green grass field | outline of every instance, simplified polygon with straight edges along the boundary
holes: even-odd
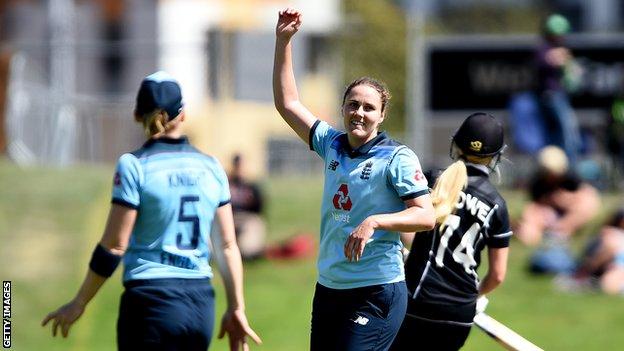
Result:
[[[12,321],[14,350],[110,350],[115,348],[115,325],[121,287],[119,270],[108,282],[92,302],[67,339],[52,338],[50,328],[40,328],[40,321],[47,313],[72,297],[85,273],[91,250],[101,235],[109,205],[111,167],[84,166],[67,169],[32,168],[21,169],[5,161],[0,161],[0,275],[3,280],[12,280]],[[549,279],[530,276],[525,272],[525,264],[529,251],[514,240],[512,244],[508,278],[502,287],[490,296],[488,313],[547,350],[610,350],[624,344],[624,297],[609,297],[596,293],[568,294],[557,292]],[[259,261],[245,266],[245,292],[248,316],[254,328],[264,340],[264,345],[253,349],[273,351],[307,350],[312,293],[316,278],[315,259],[283,262]],[[277,241],[299,232],[317,233],[322,180],[316,177],[269,179],[264,185],[268,198],[268,226],[271,241]],[[478,330],[473,329],[465,350],[497,350],[499,346]],[[512,217],[518,214],[523,198],[516,193],[506,193]],[[217,321],[224,308],[223,290],[218,277],[215,281],[218,302]],[[227,342],[214,340],[212,350],[226,350]],[[605,202],[606,208],[612,208],[618,199],[612,194]]]

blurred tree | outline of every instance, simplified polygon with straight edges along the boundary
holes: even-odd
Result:
[[[400,6],[388,0],[370,0],[366,1],[352,0],[344,0],[343,6],[348,25],[340,41],[341,53],[344,63],[343,74],[343,82],[345,86],[354,79],[361,76],[370,76],[386,83],[392,95],[390,102],[390,108],[383,129],[387,130],[398,139],[402,138],[405,128],[405,102],[406,70],[406,18]]]
[[[436,20],[437,24],[432,32],[451,34],[481,34],[486,33],[490,34],[513,33],[529,33],[534,34],[540,28],[540,24],[547,12],[544,6],[540,7],[529,4],[522,6],[513,6],[502,4],[477,3],[470,6],[451,6],[443,8]]]

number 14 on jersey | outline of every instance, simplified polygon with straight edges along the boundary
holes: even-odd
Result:
[[[474,245],[481,226],[479,223],[475,222],[462,237],[460,242],[451,254],[454,261],[462,265],[467,273],[472,274],[477,264],[474,258]],[[444,267],[444,253],[448,247],[450,236],[459,228],[461,219],[458,215],[450,214],[446,219],[441,228],[444,228],[444,232],[440,240],[435,260],[437,267]]]

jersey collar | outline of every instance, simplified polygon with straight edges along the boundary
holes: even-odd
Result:
[[[480,174],[480,173],[484,175],[489,176],[490,171],[487,166],[480,164],[478,164],[467,162],[465,163],[467,167],[468,175],[476,175]]]
[[[188,138],[185,136],[183,136],[179,138],[161,137],[153,139],[149,139],[144,145],[144,147],[150,146],[156,144],[189,144]]]
[[[388,139],[388,137],[385,131],[383,131],[378,133],[378,135],[366,143],[357,148],[352,149],[348,141],[348,137],[346,133],[345,133],[340,136],[341,140],[341,146],[344,152],[347,153],[350,158],[354,158],[360,156],[365,155],[376,145]]]

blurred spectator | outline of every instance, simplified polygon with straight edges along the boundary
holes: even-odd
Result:
[[[228,175],[236,234],[239,247],[244,260],[252,260],[260,257],[264,254],[266,235],[266,228],[265,223],[261,216],[263,208],[263,196],[257,184],[247,180],[244,175],[244,165],[242,155],[236,154],[232,159],[230,174]]]
[[[531,267],[533,271],[551,273],[570,272],[575,266],[574,261],[567,247],[568,241],[574,233],[593,218],[599,207],[599,196],[596,189],[583,181],[575,174],[568,169],[568,160],[565,154],[559,147],[549,146],[540,151],[538,155],[538,168],[529,185],[531,201],[525,207],[520,221],[515,231],[519,240],[530,246],[540,245],[531,259]]]
[[[614,166],[617,172],[616,174],[621,176],[624,172],[624,86],[623,91],[617,96],[615,98],[608,114],[608,118],[606,134],[607,138],[606,139],[607,147]]]
[[[570,51],[564,44],[564,35],[570,31],[570,25],[566,18],[557,14],[548,17],[543,26],[541,35],[542,39],[535,52],[535,61],[537,72],[537,95],[550,143],[561,147],[565,152],[572,166],[576,164],[578,153],[581,147],[581,140],[578,122],[569,100],[568,91],[572,91],[578,87],[581,75],[581,68],[575,61]]]
[[[611,218],[601,229],[597,236],[590,240],[584,251],[574,275],[559,277],[556,282],[558,287],[568,290],[576,290],[586,288],[598,288],[604,292],[610,294],[624,294],[624,208],[621,208],[613,214]]]

